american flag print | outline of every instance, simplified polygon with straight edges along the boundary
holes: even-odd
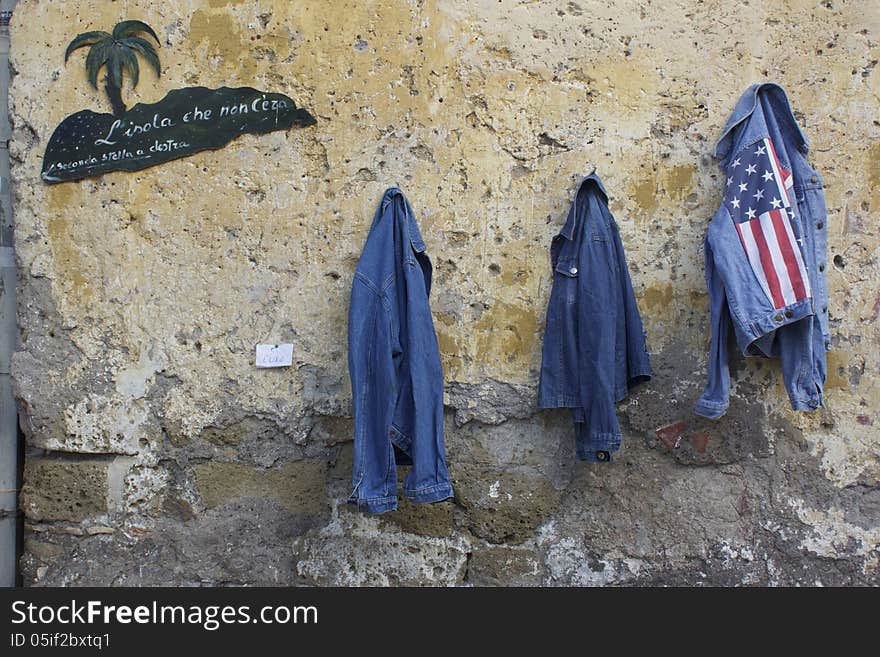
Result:
[[[741,150],[728,167],[724,202],[727,206],[752,269],[762,288],[776,310],[811,297],[811,289],[800,246],[793,232],[791,222],[795,215],[791,199],[793,180],[792,172],[781,165],[771,139],[765,138]]]

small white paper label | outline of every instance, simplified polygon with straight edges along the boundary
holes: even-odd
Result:
[[[259,344],[256,348],[256,367],[261,368],[288,367],[292,365],[293,351],[293,344],[281,344],[273,345]]]

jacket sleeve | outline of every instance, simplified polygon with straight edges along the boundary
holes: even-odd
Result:
[[[694,409],[696,414],[712,419],[720,418],[728,408],[730,383],[727,350],[730,321],[729,311],[723,282],[715,266],[713,254],[708,237],[705,242],[705,270],[710,302],[710,314],[711,334],[708,364],[708,380],[705,388]]]
[[[354,461],[351,498],[368,499],[377,495],[377,491],[383,490],[392,447],[389,438],[389,430],[397,386],[393,356],[393,335],[390,318],[376,290],[369,283],[356,278],[353,288],[349,313],[349,371],[351,380],[354,417]]]

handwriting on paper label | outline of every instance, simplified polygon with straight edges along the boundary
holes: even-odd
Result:
[[[287,367],[292,365],[293,349],[293,344],[279,344],[275,345],[259,344],[256,348],[256,367],[261,368]]]

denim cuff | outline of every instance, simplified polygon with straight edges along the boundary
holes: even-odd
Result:
[[[791,405],[793,410],[810,412],[818,410],[821,407],[825,405],[821,395],[816,398],[808,399],[805,400],[790,398]]]
[[[396,496],[388,496],[386,497],[372,498],[362,499],[354,497],[349,497],[348,502],[357,504],[358,509],[363,512],[373,514],[377,514],[397,510],[397,500]]]
[[[619,448],[611,450],[609,449],[598,449],[591,447],[582,448],[581,446],[577,446],[577,456],[578,460],[596,463],[609,463],[613,462],[613,453],[619,450]]]
[[[573,396],[546,394],[542,391],[539,397],[538,404],[538,408],[571,408],[580,406],[581,402],[578,397]]]
[[[620,434],[607,433],[601,434],[591,434],[588,438],[583,439],[578,436],[576,438],[576,446],[577,458],[580,460],[598,463],[609,463],[613,461],[612,454],[620,450],[621,440]]]
[[[442,483],[413,490],[404,489],[403,493],[408,500],[417,503],[431,503],[444,500],[453,496],[453,490],[450,483]]]
[[[633,388],[650,381],[653,377],[653,373],[648,363],[643,366],[635,367],[627,372],[627,379],[625,383],[620,383],[615,393],[615,402],[619,402],[628,397],[630,392]]]
[[[812,298],[807,298],[782,308],[776,309],[760,317],[754,318],[750,317],[750,321],[747,325],[746,335],[748,342],[742,349],[744,355],[749,356],[748,346],[763,337],[767,336],[782,327],[799,321],[805,317],[813,314]],[[737,338],[741,338],[738,333]]]
[[[713,402],[700,398],[694,406],[694,411],[696,414],[709,419],[717,419],[724,415],[728,407],[728,402]]]

